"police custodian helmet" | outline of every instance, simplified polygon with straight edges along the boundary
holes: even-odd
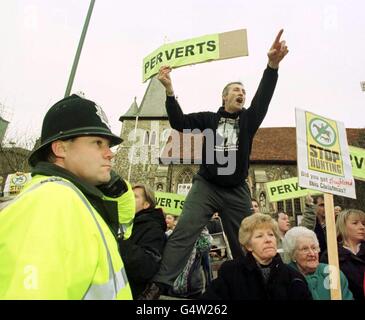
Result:
[[[111,147],[120,144],[123,140],[111,132],[106,116],[102,109],[94,102],[74,94],[61,100],[50,108],[44,118],[42,128],[40,146],[35,150],[31,154],[28,161],[30,165],[34,167],[39,161],[44,160],[44,151],[53,141],[60,140],[64,140],[75,137],[88,135],[105,137],[111,141]]]

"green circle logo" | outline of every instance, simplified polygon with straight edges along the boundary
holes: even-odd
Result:
[[[24,175],[17,175],[13,177],[12,176],[11,182],[16,186],[20,186],[24,185],[27,180],[27,177]]]
[[[321,145],[326,147],[330,147],[334,145],[337,139],[336,133],[334,128],[326,121],[320,118],[315,118],[310,121],[309,127],[311,135],[316,142]]]

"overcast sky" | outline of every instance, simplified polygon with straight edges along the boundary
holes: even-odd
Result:
[[[247,93],[246,107],[249,105],[267,62],[266,54],[280,28],[285,30],[282,38],[286,40],[290,51],[282,63],[279,72],[279,81],[268,113],[262,127],[295,126],[295,108],[305,109],[332,119],[343,121],[346,127],[365,128],[365,92],[361,91],[360,82],[365,80],[365,2],[360,0],[311,0],[303,1],[281,0],[272,1],[220,0],[144,0],[124,1],[110,0],[96,1],[72,91],[84,91],[87,97],[99,103],[107,114],[113,130],[116,134],[120,134],[121,124],[118,119],[130,106],[135,95],[140,104],[148,83],[142,83],[142,59],[166,42],[175,42],[208,34],[219,33],[239,29],[247,29],[249,56],[179,68],[172,71],[173,85],[185,113],[208,110],[215,111],[221,104],[221,89],[227,82],[239,80],[244,83]],[[42,118],[51,105],[63,97],[90,0],[0,0],[1,41],[0,60],[0,102],[6,106],[6,115],[11,122],[10,134],[24,136],[40,134]]]

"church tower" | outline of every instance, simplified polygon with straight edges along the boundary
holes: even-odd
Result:
[[[121,136],[124,141],[118,148],[115,158],[115,170],[132,184],[139,183],[148,184],[153,190],[166,191],[168,183],[168,166],[162,166],[159,162],[159,158],[165,144],[170,133],[171,129],[165,107],[166,94],[165,89],[155,76],[150,81],[140,105],[137,104],[136,97],[127,112],[118,119],[122,122]]]

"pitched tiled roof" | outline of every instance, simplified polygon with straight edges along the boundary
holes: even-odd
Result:
[[[254,162],[257,161],[274,161],[272,162],[279,161],[296,161],[296,127],[278,127],[276,128],[259,128],[254,138],[253,143],[250,160]]]
[[[254,139],[250,158],[251,162],[296,162],[296,127],[276,127],[274,128],[259,128]],[[166,164],[170,161],[173,162],[178,163],[182,160],[188,161],[194,159],[197,161],[201,160],[201,155],[202,135],[183,135],[174,131],[174,136],[171,134],[161,155],[161,161]],[[361,134],[365,136],[365,129],[346,128],[346,131],[349,145],[355,145]],[[365,145],[360,147],[365,148]]]

